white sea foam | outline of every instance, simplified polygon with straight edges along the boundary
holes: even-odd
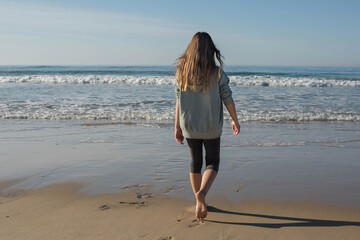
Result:
[[[173,85],[175,80],[173,76],[139,76],[131,75],[127,76],[121,75],[28,75],[24,76],[0,76],[0,83],[38,83],[61,84],[123,84],[146,85]]]
[[[145,85],[173,85],[176,79],[172,76],[153,76],[127,75],[129,76],[121,75],[25,75],[23,76],[0,76],[0,83],[34,83],[57,84],[122,84]],[[240,86],[292,87],[360,87],[360,80],[336,79],[309,78],[303,77],[287,77],[265,76],[259,76],[255,75],[253,76],[230,76],[231,85]]]
[[[41,108],[34,111],[29,111],[30,109],[11,111],[10,112],[0,111],[0,119],[21,119],[44,120],[101,120],[124,121],[122,120],[131,121],[174,121],[174,116],[173,111],[160,112],[155,110],[127,111],[85,111],[73,109],[74,110],[52,111],[48,109]],[[280,113],[243,113],[238,115],[239,120],[242,122],[249,122],[253,121],[258,122],[300,122],[323,121],[343,121],[360,122],[360,114],[352,113],[325,113],[291,112],[284,112]],[[225,119],[230,121],[230,117],[226,114]]]
[[[296,78],[292,77],[287,77],[265,76],[230,76],[231,84],[239,86],[263,86],[268,87],[266,86],[273,87],[360,87],[360,80],[346,80],[330,79],[310,78],[300,77]]]
[[[322,121],[360,121],[360,114],[352,113],[323,113],[301,112],[271,112],[269,113],[251,113],[239,114],[238,118],[242,121],[246,122],[247,121],[270,122],[299,122]],[[230,117],[227,119],[230,120]]]

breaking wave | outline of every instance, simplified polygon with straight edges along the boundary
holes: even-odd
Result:
[[[0,83],[31,83],[54,84],[118,84],[141,85],[174,85],[176,79],[172,76],[163,76],[119,75],[26,75],[22,76],[0,76]],[[289,77],[269,76],[271,75],[263,76],[254,75],[252,76],[230,76],[230,82],[232,86],[251,86],[274,87],[360,87],[360,80],[340,79],[315,78],[299,77]]]

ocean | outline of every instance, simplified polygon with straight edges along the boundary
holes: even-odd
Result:
[[[175,91],[174,66],[0,66],[0,181],[18,178],[23,179],[20,183],[0,193],[5,195],[50,184],[69,181],[84,183],[83,191],[92,194],[124,191],[136,186],[150,186],[155,193],[193,198],[188,176],[188,147],[177,144],[174,139],[174,123]],[[241,126],[241,133],[237,136],[232,135],[229,115],[225,112],[225,119],[221,141],[221,155],[220,170],[210,194],[219,194],[233,200],[260,199],[287,201],[311,201],[359,207],[360,197],[359,187],[360,151],[360,67],[275,67],[253,66],[225,66],[224,70],[228,75]]]
[[[0,119],[59,120],[79,120],[90,121],[99,120],[147,122],[154,123],[174,120],[174,107],[175,103],[174,86],[174,66],[0,66]],[[260,122],[298,122],[321,121],[345,121],[360,122],[360,67],[273,67],[251,66],[227,66],[223,69],[228,74],[240,121],[245,122],[253,121]],[[225,118],[229,120],[229,115],[225,113]]]

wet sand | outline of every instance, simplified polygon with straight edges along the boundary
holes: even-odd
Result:
[[[26,178],[21,182],[12,186],[10,190],[25,190],[68,181],[85,184],[81,191],[89,194],[101,194],[122,192],[130,186],[151,186],[153,192],[194,200],[189,181],[189,155],[187,145],[181,146],[173,140],[173,126],[168,123],[145,123],[99,122],[86,123],[79,121],[1,121],[0,138],[0,181],[19,178]],[[242,133],[238,136],[233,136],[229,124],[225,123],[224,130],[221,141],[221,159],[219,173],[208,195],[220,193],[232,201],[240,201],[256,199],[274,201],[305,201],[349,207],[360,207],[360,192],[358,188],[360,181],[358,156],[360,155],[360,124],[354,123],[271,124],[265,123],[256,124],[246,123],[242,124]]]
[[[208,217],[202,222],[196,221],[194,215],[194,203],[183,198],[154,194],[145,187],[136,187],[121,193],[90,196],[79,192],[82,186],[78,184],[65,183],[67,184],[56,184],[36,189],[27,190],[0,197],[0,219],[1,224],[0,239],[327,239],[357,239],[360,234],[360,209],[355,209],[297,202],[245,201],[236,202],[229,201],[221,196],[213,196],[208,200],[209,206]],[[2,188],[14,184],[14,181],[1,184]]]

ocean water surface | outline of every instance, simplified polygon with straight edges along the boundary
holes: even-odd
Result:
[[[66,181],[79,181],[87,184],[84,191],[92,193],[118,192],[134,187],[148,184],[157,192],[193,198],[188,178],[188,147],[179,145],[173,140],[175,99],[173,66],[0,66],[0,181],[24,177],[24,181],[0,194],[8,194],[18,190],[40,187],[48,184]],[[232,135],[230,121],[224,121],[224,130],[221,140],[221,158],[220,171],[211,193],[225,192],[223,196],[234,199],[306,200],[359,207],[360,197],[359,187],[360,151],[360,68],[346,67],[272,67],[250,66],[226,66],[225,71],[228,75],[241,126],[241,133],[237,136]],[[229,115],[225,112],[225,119],[230,120]]]
[[[82,120],[147,121],[174,121],[174,68],[169,66],[0,66],[0,119]],[[293,121],[297,122],[318,121],[360,121],[360,68],[340,67],[245,67],[229,66],[224,68],[230,78],[233,95],[238,111],[240,121],[281,122]],[[229,119],[227,113],[225,117]]]

